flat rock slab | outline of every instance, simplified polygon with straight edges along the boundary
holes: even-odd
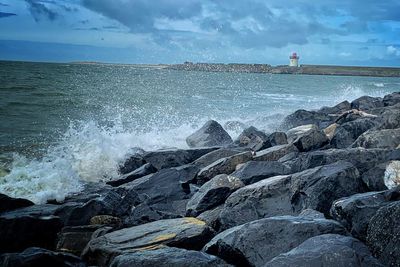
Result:
[[[334,234],[325,234],[310,238],[297,247],[286,253],[280,254],[263,266],[266,267],[287,267],[291,266],[302,267],[317,267],[321,266],[328,267],[349,266],[360,267],[384,267],[378,260],[373,257],[366,246],[358,240],[354,238],[346,236]]]
[[[298,149],[292,144],[286,144],[282,145],[279,145],[256,152],[256,153],[253,159],[256,161],[276,161],[288,154],[294,152],[298,152]]]
[[[306,217],[282,216],[277,216],[254,221],[223,231],[212,239],[203,249],[207,253],[215,255],[230,263],[240,266],[262,266],[273,258],[282,253],[284,253],[299,245],[310,237],[328,233],[346,234],[346,230],[336,221],[323,219],[314,219]]]
[[[113,258],[118,255],[130,252],[151,250],[163,245],[191,249],[199,249],[213,237],[213,231],[203,221],[193,218],[180,218],[178,219],[161,220],[112,232],[100,237],[91,240],[83,253],[84,258],[90,263],[101,266],[108,266]]]
[[[171,267],[220,267],[226,267],[231,266],[219,258],[199,251],[187,250],[181,248],[169,247],[165,246],[157,249],[124,254],[117,257],[113,260],[110,266],[113,267],[152,267],[156,266]]]
[[[204,155],[193,162],[193,164],[199,167],[199,168],[203,168],[222,158],[224,158],[229,157],[243,152],[237,149],[221,148],[217,150],[215,150]]]
[[[273,161],[249,161],[242,166],[237,170],[230,175],[241,180],[246,185],[252,184],[264,179],[267,178],[279,175],[285,175],[290,173],[290,168],[279,162]]]
[[[13,198],[3,194],[0,194],[0,214],[4,212],[11,211],[17,209],[34,205],[34,203],[26,199],[17,198]]]

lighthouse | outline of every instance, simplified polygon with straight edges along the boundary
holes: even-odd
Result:
[[[298,56],[296,52],[293,52],[291,56],[289,57],[290,61],[289,66],[292,67],[298,67],[299,65],[299,59],[300,57]]]

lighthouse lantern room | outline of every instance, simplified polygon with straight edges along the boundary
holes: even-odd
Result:
[[[300,58],[297,54],[296,52],[293,52],[291,56],[288,58],[290,59],[289,66],[292,67],[298,67],[299,65],[299,58]]]

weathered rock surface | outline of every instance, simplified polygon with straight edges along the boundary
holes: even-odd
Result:
[[[228,134],[219,123],[213,120],[210,120],[204,124],[201,128],[185,139],[189,147],[202,147],[221,146],[229,144],[233,142],[232,138]]]
[[[303,125],[312,124],[318,125],[317,126],[322,129],[326,127],[332,123],[334,122],[335,117],[330,115],[315,111],[297,110],[297,111],[292,114],[291,114],[284,119],[283,126],[282,128],[288,129]]]
[[[357,140],[353,143],[353,147],[376,148],[388,148],[395,149],[400,143],[400,128],[398,129],[393,129],[373,130],[367,131],[357,138]]]
[[[208,181],[215,176],[219,174],[230,174],[235,171],[237,165],[244,163],[251,160],[253,156],[251,152],[243,152],[229,157],[223,158],[201,169],[197,176],[197,180],[198,184],[203,184]]]
[[[210,240],[213,235],[213,231],[204,222],[194,218],[181,218],[179,219],[162,220],[146,224],[123,229],[109,233],[97,238],[91,240],[83,253],[83,257],[87,260],[89,264],[94,264],[100,266],[108,266],[115,256],[129,252],[152,250],[164,245],[175,247],[190,249],[200,249],[204,244]]]
[[[130,173],[134,171],[144,165],[147,162],[143,159],[143,155],[138,153],[132,155],[120,166],[119,171],[122,175]]]
[[[382,98],[378,97],[363,96],[351,102],[351,108],[355,109],[364,110],[368,110],[376,108],[383,107],[384,105]]]
[[[385,183],[384,179],[385,175],[386,167],[389,163],[382,163],[374,166],[367,171],[362,174],[362,179],[364,183],[367,187],[369,192],[370,191],[381,191],[386,190],[388,189]]]
[[[194,165],[200,167],[198,168],[203,168],[213,163],[218,160],[238,154],[244,152],[237,149],[231,148],[233,149],[227,148],[221,148],[217,150],[215,150],[204,155],[193,162]]]
[[[283,145],[288,143],[286,134],[283,132],[274,132],[269,135],[268,134],[267,140],[267,144],[270,148],[271,147],[279,145]]]
[[[352,195],[352,196],[340,199],[334,202],[331,209],[331,214],[334,219],[342,223],[349,231],[353,236],[361,240],[366,241],[367,229],[370,220],[380,208],[389,204],[394,201],[400,200],[400,190],[388,190],[386,191],[365,193]]]
[[[263,132],[252,126],[243,131],[235,141],[235,145],[236,144],[242,147],[246,147],[254,151],[257,151],[263,149],[267,147],[267,135]]]
[[[121,255],[115,258],[110,265],[112,267],[129,267],[133,266],[138,267],[152,267],[156,266],[173,267],[203,267],[226,266],[224,267],[232,266],[217,257],[199,251],[187,250],[181,248],[167,247],[163,247],[158,249],[143,251],[135,253],[129,253]]]
[[[108,182],[106,183],[112,186],[118,186],[132,181],[142,177],[156,172],[157,170],[154,166],[149,163],[147,163],[142,166],[131,172],[123,175],[119,178]]]
[[[213,238],[203,249],[207,253],[215,255],[230,263],[240,266],[262,266],[273,258],[292,249],[306,240],[311,237],[327,233],[346,234],[346,230],[338,223],[332,220],[320,219],[315,219],[304,217],[282,216],[277,216],[254,221],[225,230]]]
[[[332,107],[323,107],[317,111],[321,112],[319,113],[330,114],[340,114],[351,109],[351,105],[348,101],[344,101]]]
[[[27,249],[20,253],[9,253],[0,255],[0,266],[5,267],[40,267],[44,266],[71,267],[86,267],[86,264],[78,257],[67,253],[55,252],[41,248],[36,247],[32,247]]]
[[[366,246],[358,240],[354,238],[346,236],[334,234],[325,234],[310,238],[295,248],[286,253],[280,254],[263,266],[266,267],[287,267],[291,266],[302,267],[320,266],[329,267],[345,266],[364,267],[384,267],[378,260],[373,257]]]
[[[34,203],[26,199],[17,198],[13,198],[3,194],[0,194],[0,214],[4,212],[11,211],[17,209],[34,205]]]
[[[298,135],[298,136],[293,142],[293,143],[300,152],[309,151],[314,150],[320,148],[329,143],[329,139],[328,138],[323,131],[322,131],[318,129],[310,129],[310,130]]]
[[[384,96],[383,101],[384,106],[393,106],[399,103],[400,103],[400,92],[395,92],[391,94],[389,94]]]
[[[370,248],[375,256],[383,263],[388,266],[400,266],[400,226],[399,222],[400,220],[400,200],[383,207],[377,211],[377,213],[372,217],[368,226],[367,235],[367,244]]]
[[[220,214],[223,209],[223,205],[221,205],[211,210],[208,210],[200,214],[197,218],[205,222],[207,222],[205,223],[216,231],[219,231],[220,227],[220,223],[219,218]]]
[[[74,254],[80,256],[87,244],[91,239],[94,232],[102,226],[96,225],[86,225],[84,226],[66,227],[62,229],[62,230],[58,235],[58,240],[56,248],[57,250]]]
[[[283,164],[279,162],[273,161],[249,161],[242,166],[237,170],[230,175],[239,179],[246,185],[252,184],[269,177],[288,174],[290,173],[290,169]]]
[[[256,161],[276,161],[288,154],[294,152],[298,152],[298,149],[292,144],[287,144],[283,145],[279,145],[259,151],[256,154],[253,158]]]
[[[327,127],[323,129],[323,131],[329,140],[330,141],[332,140],[334,135],[336,131],[339,126],[339,124],[335,123],[332,124]]]
[[[334,134],[330,143],[333,147],[338,148],[345,148],[351,146],[358,137],[365,132],[370,129],[376,126],[376,122],[370,118],[363,118],[344,123],[338,126]]]
[[[390,161],[386,168],[384,176],[384,182],[386,187],[392,189],[390,188],[394,188],[400,185],[400,160]]]
[[[292,143],[301,136],[310,131],[317,130],[319,129],[317,125],[313,124],[308,124],[299,126],[289,129],[286,133],[287,137],[287,141],[290,143]]]
[[[186,208],[187,210],[186,215],[194,217],[201,213],[205,211],[213,208],[225,202],[226,199],[231,193],[244,186],[244,183],[239,179],[233,176],[222,174],[216,176],[209,181],[204,184],[193,196],[189,201]]]

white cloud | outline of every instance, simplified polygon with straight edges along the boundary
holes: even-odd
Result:
[[[348,52],[342,52],[338,54],[340,55],[338,56],[345,57],[350,57],[352,54]]]
[[[391,55],[400,56],[400,49],[393,46],[388,46],[387,49],[387,54]]]

